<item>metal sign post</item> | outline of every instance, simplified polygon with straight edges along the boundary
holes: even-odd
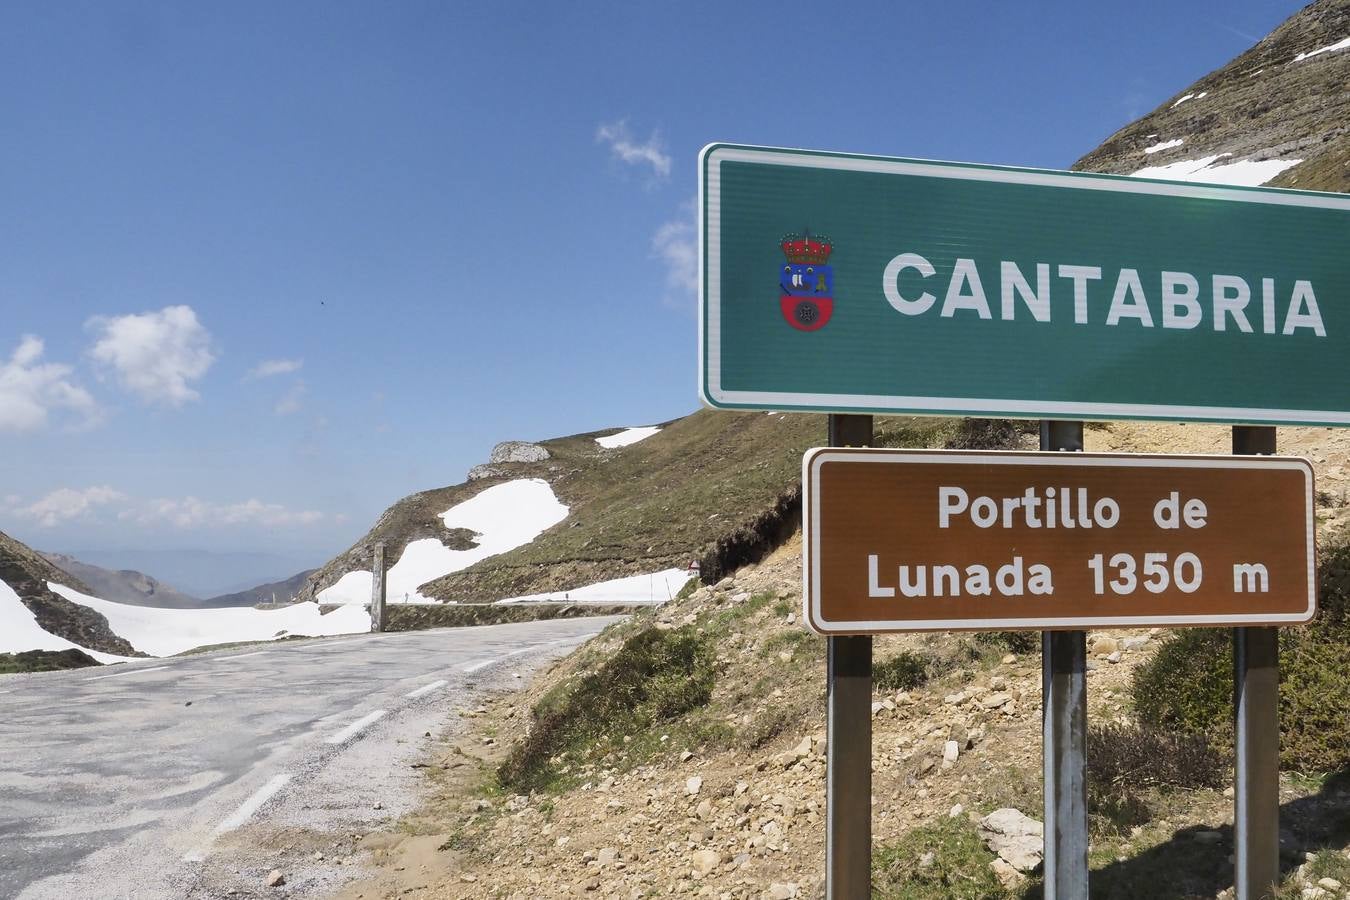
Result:
[[[832,636],[827,638],[827,801],[826,900],[869,900],[871,893],[871,742],[872,636]],[[830,446],[871,446],[873,438],[873,417],[865,415],[829,415],[827,440]]]
[[[1279,806],[1278,629],[1274,627],[1242,627],[1233,629],[1236,780],[1234,800],[1235,886],[1237,900],[1257,900],[1270,896],[1279,880]],[[1232,437],[1233,454],[1245,455],[1273,455],[1277,449],[1275,427],[1234,426]]]
[[[1085,900],[1088,895],[1088,841],[1086,761],[1086,631],[1047,631],[1042,633],[1042,681],[1044,828],[1044,900]],[[1042,421],[1040,432],[1040,451],[1082,452],[1083,448],[1083,422],[1072,421]]]

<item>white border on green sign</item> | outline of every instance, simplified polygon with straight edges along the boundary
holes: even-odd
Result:
[[[712,143],[702,149],[699,160],[699,394],[704,403],[715,408],[825,412],[894,413],[1072,419],[1136,419],[1284,425],[1350,425],[1350,411],[1016,400],[997,398],[912,396],[725,390],[721,385],[720,284],[720,162],[727,161],[992,182],[1342,210],[1350,211],[1350,195],[1271,188],[1212,185],[1098,174],[883,157],[828,152]]]

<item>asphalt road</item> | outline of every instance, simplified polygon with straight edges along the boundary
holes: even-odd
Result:
[[[615,619],[587,618],[281,643],[195,656],[57,673],[0,677],[0,897],[36,900],[83,898],[173,898],[221,896],[231,878],[243,886],[234,895],[251,896],[275,861],[239,837],[264,826],[333,833],[377,827],[416,805],[420,776],[410,765],[423,749],[425,735],[455,724],[457,712],[477,706],[486,690],[511,685],[546,660],[566,653]],[[346,876],[329,862],[289,876],[288,896],[319,896]]]

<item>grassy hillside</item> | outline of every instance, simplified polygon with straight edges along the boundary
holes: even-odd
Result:
[[[516,478],[543,478],[569,510],[568,517],[527,545],[429,583],[421,591],[438,599],[477,602],[557,590],[701,561],[704,578],[714,580],[730,568],[760,557],[794,529],[798,510],[801,455],[806,448],[825,443],[825,416],[701,411],[667,424],[658,434],[631,446],[608,450],[594,442],[602,431],[542,441],[551,458],[536,463],[493,463],[499,475],[413,495],[392,506],[361,541],[314,574],[303,592],[306,597],[338,580],[346,571],[369,568],[373,543],[384,539],[391,565],[409,541],[434,535],[453,549],[471,547],[472,533],[447,531],[438,515],[490,486]],[[951,420],[899,417],[877,420],[878,441],[889,445],[938,445],[959,426]]]

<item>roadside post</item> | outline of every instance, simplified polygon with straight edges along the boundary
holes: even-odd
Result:
[[[871,635],[896,631],[1016,629],[1042,631],[1046,897],[1087,897],[1086,736],[1086,629],[1098,627],[1233,627],[1237,742],[1235,880],[1239,900],[1258,900],[1278,877],[1278,626],[1308,622],[1316,612],[1312,469],[1305,461],[1249,456],[1273,453],[1276,425],[1350,426],[1350,395],[1335,377],[1350,357],[1350,325],[1342,300],[1350,295],[1350,196],[718,143],[705,147],[699,159],[700,397],[714,409],[830,413],[830,447],[808,451],[803,461],[803,622],[828,639],[829,728],[827,898],[866,897],[870,847],[870,703],[863,716],[860,696],[870,700]],[[875,414],[1034,418],[1043,421],[1040,453],[948,454],[869,450],[845,420]],[[1232,458],[1080,453],[1087,419],[1212,422],[1235,426]]]
[[[1087,708],[1086,661],[1086,632],[1082,630],[1042,631],[1042,697],[1044,848],[1044,900],[1069,900],[1088,896],[1088,844],[1086,754]],[[1043,420],[1040,427],[1040,451],[1083,451],[1083,422]]]
[[[1236,769],[1234,796],[1235,900],[1260,900],[1271,895],[1279,880],[1279,787],[1278,770],[1280,735],[1278,709],[1278,629],[1273,627],[1241,627],[1233,629],[1235,745]],[[1235,455],[1275,455],[1277,439],[1275,427],[1237,426],[1232,429],[1232,450]]]
[[[386,546],[384,542],[376,542],[373,549],[372,574],[372,597],[370,606],[371,626],[371,632],[383,632],[385,626],[386,586],[387,575],[385,558]]]
[[[826,893],[829,900],[868,900],[871,896],[871,722],[873,638],[869,635],[827,636],[827,798]],[[871,447],[874,435],[871,415],[829,415],[827,440],[830,446]]]

